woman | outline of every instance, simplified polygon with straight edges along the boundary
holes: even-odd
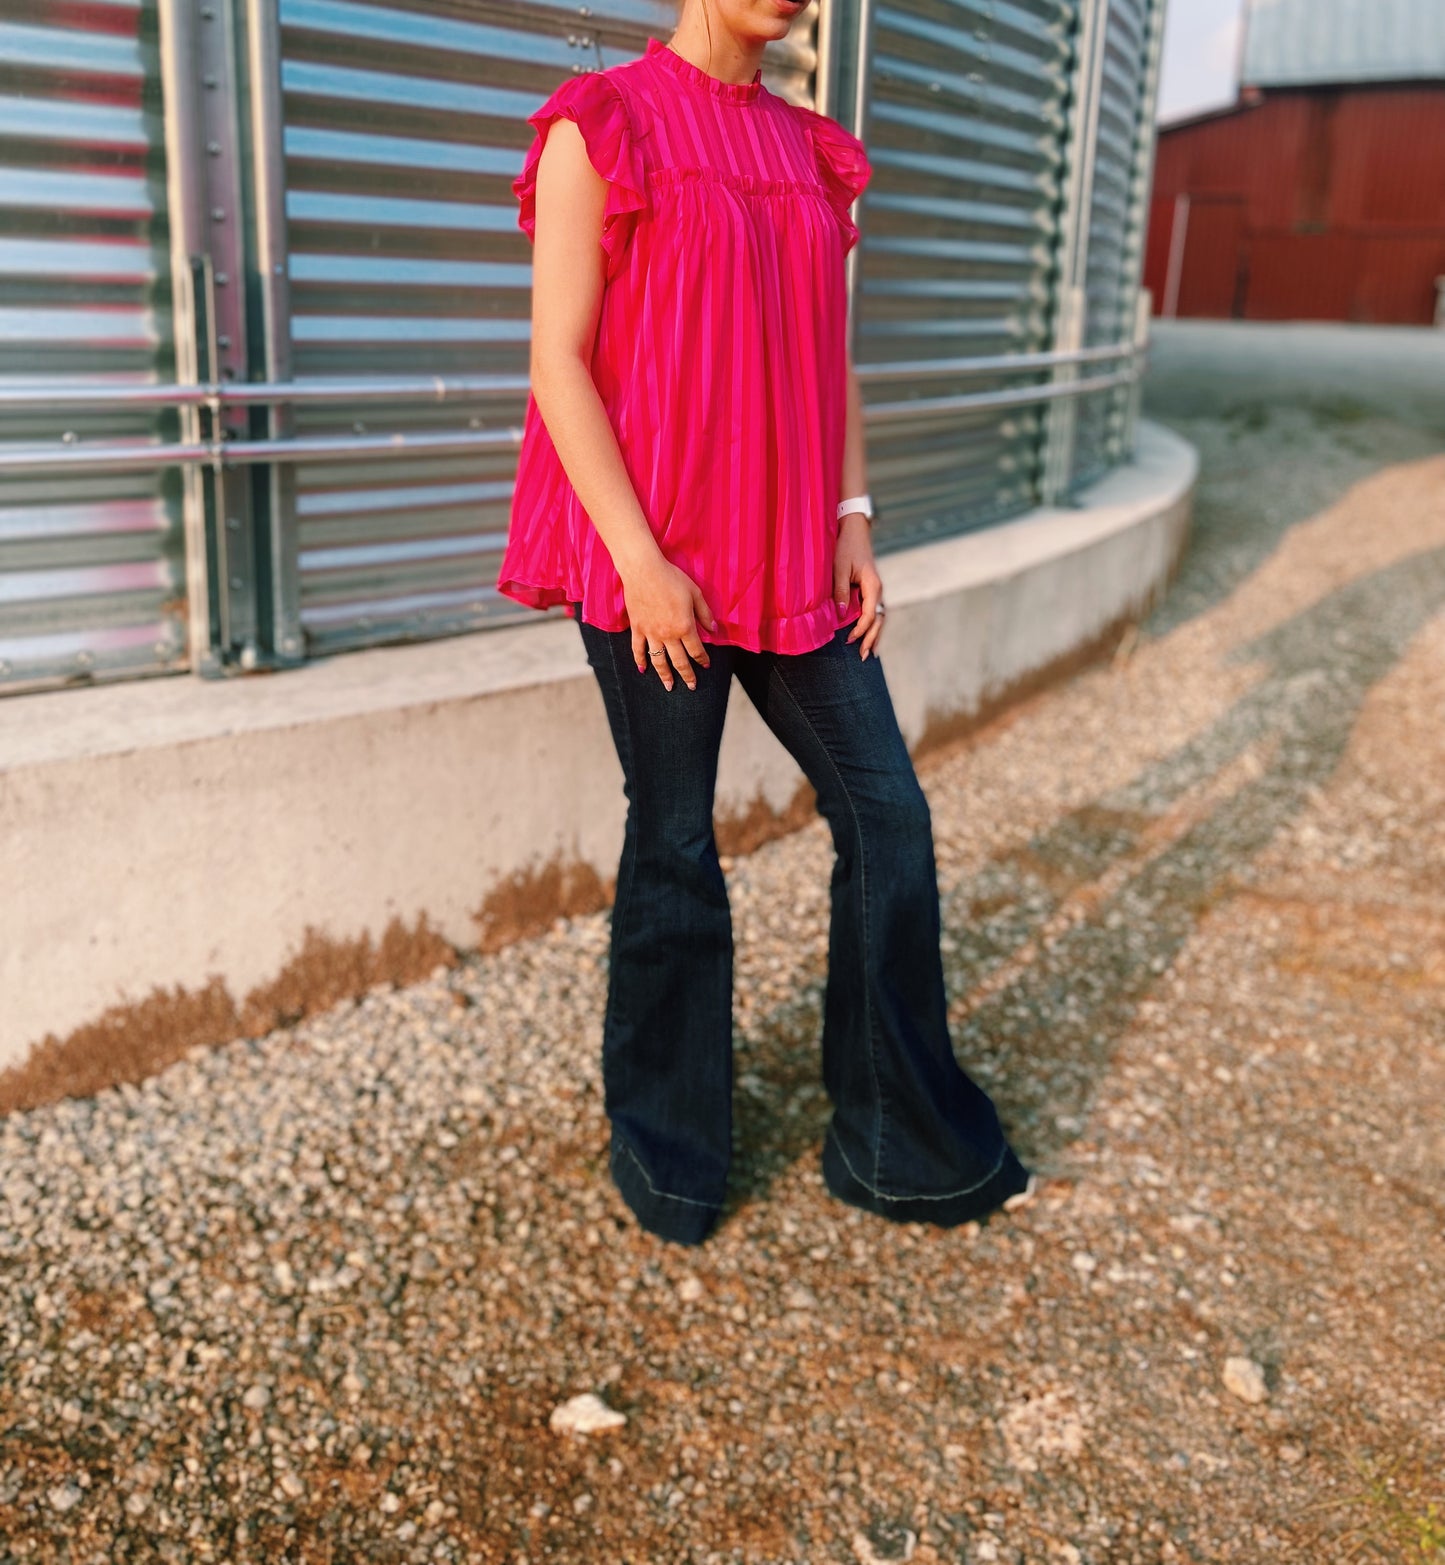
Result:
[[[616,887],[602,1053],[612,1179],[643,1228],[681,1244],[701,1243],[723,1208],[731,1148],[733,934],[712,819],[719,742],[733,675],[812,783],[835,845],[821,1072],[834,1109],[821,1153],[825,1184],[838,1199],[895,1220],[958,1224],[1030,1193],[1031,1177],[1006,1142],[991,1100],[956,1064],[947,1030],[932,822],[876,656],[886,613],[871,544],[860,395],[846,339],[845,255],[859,237],[848,212],[872,172],[861,142],[831,119],[785,101],[761,85],[760,57],[803,7],[794,0],[685,0],[671,40],[649,37],[640,57],[566,80],[529,119],[537,133],[513,187],[533,249],[531,387],[499,591],[537,609],[560,606],[575,620],[602,695],[629,803]]]

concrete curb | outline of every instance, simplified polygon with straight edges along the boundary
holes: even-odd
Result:
[[[191,992],[219,980],[241,1016],[257,1016],[263,995],[317,993],[328,952],[378,941],[433,966],[442,942],[470,950],[610,900],[625,812],[619,767],[575,624],[564,618],[322,660],[280,676],[212,682],[170,677],[0,700],[0,884],[23,891],[0,904],[0,1068],[19,1064],[46,1035],[51,1059],[62,1057],[68,1034],[123,1015],[161,985]],[[1164,588],[1186,542],[1197,463],[1192,447],[1145,422],[1135,461],[1096,484],[1079,509],[1040,511],[1001,526],[880,557],[890,610],[884,664],[902,729],[915,755],[962,731],[1142,614]],[[716,796],[720,847],[736,852],[809,818],[812,794],[796,765],[741,696],[729,704]],[[416,922],[433,940],[404,934]]]

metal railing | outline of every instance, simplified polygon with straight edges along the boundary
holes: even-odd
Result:
[[[865,394],[865,422],[879,424],[925,416],[1041,404],[1128,384],[1141,374],[1143,348],[1133,343],[1055,353],[1036,353],[859,366],[857,373]],[[520,444],[522,429],[511,423],[505,429],[425,430],[265,439],[209,438],[188,441],[85,444],[67,433],[55,445],[0,447],[0,475],[26,475],[69,470],[134,471],[199,464],[215,467],[279,463],[369,460],[503,450]],[[319,379],[281,383],[166,385],[91,385],[75,383],[0,385],[0,409],[22,407],[30,414],[101,408],[190,408],[210,411],[218,428],[225,410],[301,403],[338,407],[368,404],[444,404],[526,396],[528,377],[494,375],[467,377],[391,377]],[[1128,366],[1113,373],[974,393],[868,402],[866,389],[947,379],[1042,373],[1125,360]]]

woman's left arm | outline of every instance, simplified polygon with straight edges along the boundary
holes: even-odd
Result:
[[[853,583],[858,583],[862,597],[862,611],[847,639],[860,642],[860,659],[866,660],[875,647],[881,632],[884,617],[874,612],[882,596],[882,585],[873,556],[870,521],[860,512],[846,514],[840,522],[834,558],[835,600],[845,606]],[[867,493],[866,456],[864,442],[862,397],[849,346],[847,353],[846,387],[847,409],[842,474],[842,495],[855,496]]]

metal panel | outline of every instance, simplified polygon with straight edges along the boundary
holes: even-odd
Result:
[[[1103,55],[1085,273],[1085,317],[1083,341],[1087,347],[1130,340],[1134,332],[1148,195],[1146,165],[1154,134],[1152,123],[1158,37],[1162,24],[1162,0],[1109,0],[1103,39]],[[1080,400],[1072,475],[1075,486],[1088,483],[1122,458],[1126,442],[1129,397],[1117,390]]]
[[[155,7],[151,0],[101,0],[66,8],[0,0],[0,388],[18,390],[68,379],[125,386],[170,381],[175,377],[165,206],[165,159]],[[0,688],[7,690],[175,670],[186,666],[185,581],[179,474],[149,470],[123,476],[31,476],[0,479]],[[0,448],[95,440],[126,445],[176,438],[176,414],[161,407],[31,410],[22,403],[5,408]]]
[[[1048,382],[1051,373],[969,375],[959,360],[1043,352],[1052,346],[1053,289],[1076,0],[961,0],[945,9],[925,0],[879,0],[873,9],[866,139],[875,173],[863,199],[854,353],[865,388],[882,373],[921,401]],[[969,528],[1029,508],[1037,498],[1041,413],[1037,404],[920,413],[915,420],[891,418],[869,435],[870,485],[880,501],[879,540],[888,547]]]
[[[667,38],[673,29],[671,9],[654,6],[643,23],[579,25],[574,14],[524,6],[471,18],[443,0],[380,5],[361,0],[280,0],[291,372],[298,377],[412,375],[494,378],[497,390],[446,409],[381,401],[362,409],[303,403],[293,415],[298,436],[453,428],[515,433],[524,409],[529,356],[531,257],[510,186],[533,133],[525,118],[570,72],[603,67],[641,54],[648,33]],[[539,617],[497,594],[493,585],[505,539],[516,460],[515,444],[500,442],[452,457],[301,465],[296,474],[295,504],[301,617],[310,649],[327,649]],[[813,10],[769,56],[764,75],[771,90],[806,103],[813,65]]]
[[[1445,77],[1445,7],[1437,0],[1256,0],[1246,8],[1246,29],[1241,72],[1241,85],[1274,87],[1374,81],[1437,80]]]
[[[1445,273],[1445,94],[1434,88],[1372,86],[1271,91],[1259,105],[1166,130],[1161,134],[1155,196],[1158,211],[1150,248],[1150,281],[1160,313],[1184,316],[1234,314],[1253,319],[1327,319],[1429,325],[1434,319],[1436,278]],[[1223,200],[1243,205],[1238,232],[1222,232],[1216,219]],[[1200,273],[1222,272],[1218,288],[1200,288]]]

